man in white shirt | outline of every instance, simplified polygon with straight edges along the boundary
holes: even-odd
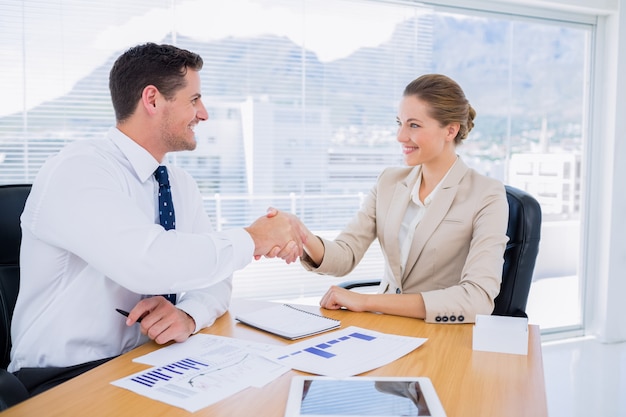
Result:
[[[201,100],[199,72],[204,62],[197,54],[171,46],[148,43],[131,48],[119,57],[111,70],[109,84],[117,122],[104,139],[77,141],[47,161],[38,174],[22,215],[21,284],[12,322],[12,353],[9,367],[33,395],[66,380],[151,339],[161,344],[171,341],[183,342],[192,334],[210,325],[228,309],[231,292],[233,272],[246,266],[255,257],[277,255],[291,263],[302,254],[303,230],[286,216],[262,217],[246,228],[215,232],[203,208],[201,195],[194,180],[183,169],[165,164],[167,152],[196,149],[195,126],[209,117]],[[161,165],[167,166],[175,215],[175,229],[167,230],[159,224],[158,185],[153,173]],[[158,294],[177,293],[176,306]],[[126,319],[116,309],[128,311]]]

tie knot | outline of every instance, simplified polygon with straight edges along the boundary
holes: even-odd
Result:
[[[169,186],[169,179],[168,175],[167,168],[166,166],[159,166],[154,173],[154,175],[159,184],[159,186]]]

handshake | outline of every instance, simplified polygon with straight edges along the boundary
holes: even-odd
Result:
[[[270,258],[278,257],[284,260],[288,263],[295,262],[303,253],[305,244],[312,234],[296,215],[285,212],[281,212],[274,208],[270,207],[266,215],[259,218],[249,226],[244,228],[251,236],[255,245],[254,258],[258,259],[263,256]]]

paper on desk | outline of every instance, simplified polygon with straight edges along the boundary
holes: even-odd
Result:
[[[475,350],[526,355],[528,351],[528,319],[519,317],[498,316],[486,315],[477,315],[473,331],[473,349]]]
[[[188,338],[185,342],[172,344],[168,346],[154,351],[142,356],[133,359],[134,362],[150,365],[159,365],[173,361],[182,357],[212,355],[218,348],[226,350],[231,349],[240,350],[252,353],[263,355],[270,353],[282,346],[262,343],[214,335],[199,333]]]
[[[422,345],[428,339],[387,334],[352,326],[344,329],[334,331],[300,342],[282,347],[275,353],[267,357],[285,366],[302,371],[326,376],[339,377],[353,376],[376,368],[391,362],[405,355]]]
[[[174,344],[159,350],[168,351],[153,355],[145,355],[149,361],[160,361],[165,358],[170,359],[151,368],[112,382],[113,385],[130,390],[141,395],[193,412],[217,402],[250,386],[261,387],[291,369],[253,352],[254,348],[244,348],[220,339],[229,339],[216,336],[198,334],[189,339],[203,336],[181,349],[182,344]]]

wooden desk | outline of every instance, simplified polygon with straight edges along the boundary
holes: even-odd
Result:
[[[392,363],[362,375],[399,376],[430,376],[448,417],[484,417],[547,416],[547,410],[539,328],[530,325],[528,356],[472,351],[472,324],[427,324],[422,320],[376,314],[321,310],[322,314],[342,320],[342,328],[352,325],[388,333],[428,338],[427,342],[416,350]],[[148,343],[99,367],[1,413],[2,417],[25,416],[109,416],[124,417],[151,416],[188,417],[191,413],[114,386],[109,383],[149,367],[132,362],[133,358],[147,353],[157,348],[156,344]],[[200,416],[256,417],[283,417],[291,377],[300,372],[290,371],[261,389],[249,388],[193,414]],[[233,320],[234,314],[228,313],[203,332],[207,333],[276,344],[287,344],[284,339],[250,328]],[[264,303],[247,300],[234,300],[231,311],[241,311],[261,307]]]

